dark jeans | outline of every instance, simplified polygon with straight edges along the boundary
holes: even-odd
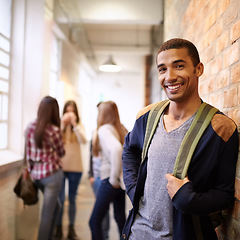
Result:
[[[79,184],[81,179],[82,173],[83,172],[64,172],[64,176],[62,184],[62,186],[60,194],[60,202],[61,200],[62,208],[60,209],[59,218],[58,216],[57,226],[62,225],[63,212],[64,208],[65,194],[65,182],[67,178],[68,180],[68,198],[69,204],[68,208],[69,224],[73,226],[75,222],[76,208],[76,197]]]
[[[109,238],[108,233],[109,232],[110,224],[110,217],[109,210],[103,219],[102,221],[102,225],[103,239],[104,240],[110,239]],[[95,197],[97,197],[97,194],[101,185],[101,181],[100,177],[95,177],[95,178],[92,188],[93,186],[94,194],[95,192]]]
[[[108,211],[111,202],[113,203],[114,213],[114,217],[118,226],[119,231],[119,235],[121,238],[122,229],[123,229],[126,218],[125,211],[125,191],[120,188],[116,189],[110,184],[108,179],[104,179],[102,182],[97,195],[96,200],[92,214],[89,223],[91,230],[92,236],[92,240],[102,240],[102,223],[103,219]]]

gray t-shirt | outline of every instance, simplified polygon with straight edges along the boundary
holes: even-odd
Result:
[[[166,188],[167,182],[165,178],[165,174],[172,173],[179,148],[184,137],[193,120],[193,116],[179,127],[170,132],[166,132],[163,123],[163,119],[161,118],[151,143],[148,154],[147,174],[143,197],[140,199],[139,210],[131,229],[130,240],[152,239],[165,240],[172,240],[172,203]]]

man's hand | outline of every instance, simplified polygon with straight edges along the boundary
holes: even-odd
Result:
[[[165,177],[168,182],[167,185],[168,193],[171,199],[173,198],[176,193],[185,183],[189,182],[189,181],[188,177],[186,177],[182,180],[179,179],[173,176],[173,174],[166,174]]]

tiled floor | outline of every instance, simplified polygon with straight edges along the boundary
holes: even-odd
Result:
[[[77,211],[75,227],[76,232],[80,239],[81,240],[91,240],[91,235],[88,223],[94,203],[95,199],[92,189],[87,178],[83,178],[79,187],[77,198]],[[16,236],[15,240],[36,240],[37,233],[37,229],[38,229],[37,225],[39,210],[39,206],[37,205],[29,207],[23,208],[22,206],[22,202],[19,202],[16,213],[16,226],[17,224],[16,232]],[[119,236],[116,223],[113,217],[113,212],[111,207],[110,211],[111,223],[110,221],[111,228],[110,226],[109,240],[119,240]],[[67,210],[68,202],[66,201],[64,212],[63,224],[64,240],[66,239],[68,228],[68,221]],[[130,206],[129,201],[127,197],[127,205],[126,214]]]

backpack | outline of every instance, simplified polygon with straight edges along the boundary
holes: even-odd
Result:
[[[180,179],[182,179],[186,177],[189,165],[190,165],[191,159],[196,147],[204,132],[210,123],[215,113],[219,111],[218,109],[204,102],[203,102],[199,108],[192,122],[192,123],[184,137],[179,149],[175,162],[173,173],[174,176]],[[146,129],[143,148],[142,153],[142,162],[146,156],[153,136],[156,130],[158,123],[163,112],[170,102],[169,100],[165,100],[157,103],[152,107],[149,113]],[[224,218],[221,211],[210,215],[211,220],[214,227],[215,228],[221,224]],[[199,216],[195,215],[192,215],[192,218],[195,231],[198,240],[203,240],[201,229],[199,227]]]

